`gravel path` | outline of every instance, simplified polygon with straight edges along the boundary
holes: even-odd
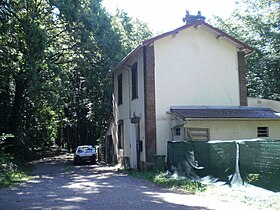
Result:
[[[160,188],[151,183],[130,177],[125,174],[116,172],[116,168],[94,165],[86,165],[74,166],[68,157],[64,156],[59,157],[41,160],[36,165],[34,172],[35,178],[29,181],[23,183],[15,187],[0,189],[0,209],[81,209],[125,209],[143,209],[147,210],[166,209],[189,209],[193,210],[202,209],[246,209],[238,204],[227,203],[200,196],[183,194]]]

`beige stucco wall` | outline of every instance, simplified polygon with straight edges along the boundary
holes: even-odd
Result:
[[[117,101],[117,79],[120,74],[123,74],[123,104],[116,106],[117,111],[117,120],[124,120],[124,142],[125,148],[124,146],[123,152],[117,151],[120,155],[126,156],[131,158],[131,146],[132,136],[131,132],[133,131],[131,123],[131,118],[135,116],[140,117],[140,138],[143,142],[143,148],[145,148],[145,140],[144,142],[145,134],[145,128],[144,124],[145,120],[144,109],[144,82],[143,59],[143,52],[140,50],[133,58],[129,60],[124,64],[124,68],[118,70],[114,72],[114,95]],[[137,61],[138,77],[138,98],[133,100],[131,98],[132,95],[131,90],[131,65],[135,63]],[[140,157],[142,161],[145,161],[145,151],[143,150]]]
[[[236,47],[223,40],[217,40],[215,36],[204,31],[204,28],[196,28],[192,27],[175,34],[158,40],[154,42],[155,54],[155,73],[156,105],[157,127],[157,154],[166,154],[166,143],[169,137],[170,128],[170,124],[167,119],[170,117],[165,113],[170,110],[170,106],[191,105],[224,106],[239,106],[240,102],[239,97],[239,84],[237,60],[237,51]]]
[[[248,106],[257,107],[268,107],[274,110],[275,111],[280,112],[280,101],[277,101],[265,99],[255,98],[249,97],[247,98],[248,102]]]
[[[237,120],[231,119],[233,120],[223,120],[195,121],[189,120],[185,126],[191,128],[209,128],[210,132],[210,140],[233,140],[248,139],[257,138],[257,127],[269,127],[269,139],[280,139],[280,121],[260,120],[252,121],[254,120]]]

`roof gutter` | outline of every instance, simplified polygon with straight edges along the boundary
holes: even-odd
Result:
[[[185,118],[186,121],[280,121],[280,117],[279,119],[275,118]]]

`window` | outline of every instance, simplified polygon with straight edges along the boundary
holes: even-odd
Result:
[[[124,145],[124,135],[123,126],[123,122],[121,119],[118,123],[118,149],[123,149]]]
[[[121,73],[118,77],[118,105],[122,104],[123,103],[123,99],[121,98],[123,98],[122,94],[123,96],[122,92],[123,94],[122,81],[122,75]]]
[[[258,127],[257,130],[257,137],[269,137],[269,132],[268,127]]]
[[[132,99],[134,99],[138,98],[138,76],[137,63],[134,63],[131,68],[132,80]]]
[[[210,140],[209,129],[207,128],[187,128],[187,135],[186,135],[188,140],[195,140],[206,141]]]
[[[181,129],[180,128],[176,128],[175,130],[175,134],[176,136],[180,136],[181,134]]]

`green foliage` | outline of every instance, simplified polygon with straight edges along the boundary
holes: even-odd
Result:
[[[8,146],[10,145],[5,145],[5,140],[8,138],[12,139],[13,137],[14,139],[14,136],[10,134],[8,134],[2,133],[4,134],[0,135],[0,156],[2,154],[7,146]]]
[[[21,182],[24,181],[31,179],[32,177],[30,174],[32,167],[29,166],[19,167],[14,158],[9,155],[8,155],[1,153],[0,154],[0,188],[4,187],[8,187]]]
[[[164,187],[172,189],[180,190],[193,193],[205,191],[207,187],[203,184],[197,181],[193,181],[185,178],[174,178],[169,175],[165,173],[157,173],[153,171],[131,171],[127,172],[132,176],[138,178],[147,180]]]
[[[112,19],[113,23],[113,27],[115,31],[119,36],[121,40],[122,46],[122,56],[126,55],[135,48],[143,41],[147,39],[152,37],[152,33],[150,29],[148,28],[147,24],[142,22],[138,19],[129,17],[127,13],[123,10],[117,9],[116,14]]]
[[[101,6],[98,1],[93,0],[91,1],[76,2],[75,4],[71,4],[67,1],[54,1],[55,5],[60,11],[59,20],[68,24],[64,29],[67,33],[68,45],[66,48],[68,52],[64,57],[64,64],[67,71],[66,79],[68,83],[64,84],[65,90],[64,95],[63,116],[64,138],[61,144],[67,144],[68,149],[73,148],[80,144],[96,144],[99,137],[104,134],[110,115],[111,110],[110,105],[110,93],[111,87],[110,80],[106,75],[111,66],[115,65],[118,59],[116,58],[121,47],[116,36],[111,28],[111,21],[106,12]]]
[[[238,1],[236,10],[229,19],[225,20],[216,17],[216,25],[223,30],[255,48],[255,52],[246,58],[247,76],[247,84],[249,96],[256,97],[267,98],[276,100],[280,100],[280,42],[279,19],[279,2],[271,0],[241,0]]]
[[[1,85],[0,89],[6,90],[1,93],[1,100],[0,104],[3,109],[1,113],[1,118],[4,119],[0,124],[1,131],[11,133],[16,137],[12,142],[9,137],[4,142],[10,146],[7,151],[13,153],[21,158],[29,159],[30,153],[32,153],[36,147],[42,147],[52,141],[51,137],[53,120],[49,115],[56,109],[55,104],[51,103],[57,98],[57,92],[51,91],[56,86],[52,85],[53,78],[57,76],[53,70],[49,59],[53,43],[51,41],[54,35],[49,31],[54,31],[57,27],[54,25],[51,5],[46,1],[29,1],[1,1],[1,16],[5,18],[0,19],[1,31],[0,45],[3,50],[0,58],[1,77],[4,81]]]
[[[245,182],[251,183],[255,183],[259,180],[260,174],[248,174],[246,178],[245,176]]]
[[[3,143],[1,141],[3,141],[7,138],[11,138],[15,137],[11,134],[4,134],[4,133],[0,136],[0,143]]]
[[[10,153],[27,160],[32,159],[36,151],[45,149],[55,143],[59,146],[66,146],[69,150],[80,144],[96,144],[97,139],[104,135],[111,112],[111,80],[107,75],[108,71],[121,60],[131,48],[149,35],[147,27],[139,21],[135,22],[123,12],[121,25],[116,23],[117,17],[113,17],[107,13],[98,0],[86,0],[82,1],[72,0],[44,0],[40,1],[32,0],[17,0],[11,1],[5,0],[0,2],[0,111],[0,133],[11,133],[15,138],[5,138],[1,147],[5,148],[5,152]]]

